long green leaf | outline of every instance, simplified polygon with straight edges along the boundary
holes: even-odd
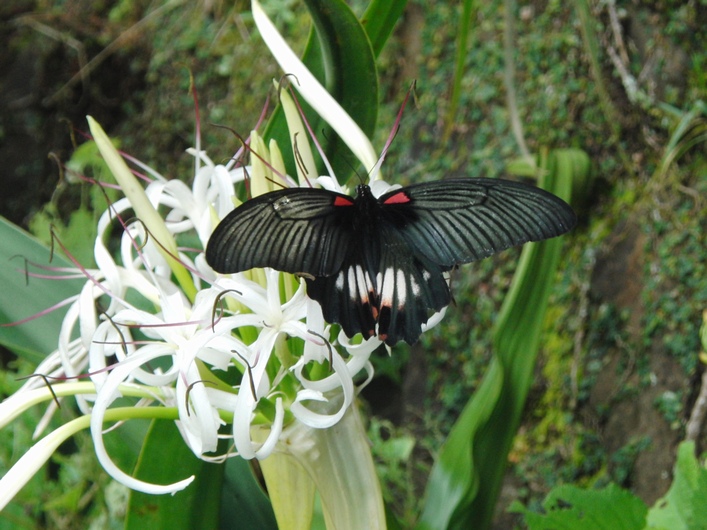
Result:
[[[376,124],[378,104],[378,80],[374,56],[366,32],[350,8],[341,0],[305,0],[312,16],[314,27],[302,58],[303,62],[368,136],[372,135]],[[306,103],[301,102],[304,111],[337,175],[341,178],[351,172],[350,165],[354,159],[352,154],[324,121],[314,113]],[[266,139],[275,139],[283,154],[289,174],[296,174],[293,153],[283,111],[279,106],[269,122],[263,135]]]
[[[259,529],[266,530],[277,530],[277,525],[274,513],[269,499],[256,480],[251,469],[251,463],[241,458],[230,458],[225,465],[226,469],[225,481],[221,494],[222,498],[220,515],[221,523],[221,528],[239,530]]]
[[[484,529],[490,526],[513,438],[518,427],[528,390],[531,384],[540,340],[540,331],[563,241],[556,238],[541,243],[525,245],[510,291],[505,300],[493,334],[494,357],[482,383],[463,411],[441,450],[428,482],[426,502],[418,528]],[[583,182],[589,169],[588,165],[576,164],[574,160],[588,160],[579,150],[562,150],[542,158],[540,165],[545,176],[539,180],[541,186],[569,201],[575,177]]]
[[[132,491],[125,523],[125,529],[166,529],[173,530],[197,528],[207,530],[211,528],[218,528],[218,511],[224,466],[207,463],[196,458],[186,445],[175,424],[169,421],[155,420],[152,424],[142,450],[135,473],[136,478],[158,484],[169,484],[195,474],[195,481],[187,488],[172,495],[153,495]]]
[[[0,324],[6,324],[16,322],[36,314],[63,300],[79,293],[84,283],[84,280],[49,280],[25,277],[25,260],[45,266],[62,267],[73,267],[70,262],[55,252],[50,264],[50,250],[31,235],[5,219],[0,217],[0,278],[3,293],[0,297]],[[36,364],[42,360],[57,347],[57,340],[62,321],[66,313],[66,308],[61,308],[48,314],[17,326],[0,326],[0,344]],[[34,268],[29,265],[29,270],[41,272]]]
[[[407,0],[372,0],[362,17],[361,22],[365,29],[371,45],[374,56],[378,57],[388,39],[392,33],[396,23],[400,18],[407,4]]]

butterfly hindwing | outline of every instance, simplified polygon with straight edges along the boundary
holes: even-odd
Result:
[[[439,266],[414,255],[409,245],[397,232],[395,228],[382,223],[377,232],[378,237],[365,242],[359,241],[352,248],[338,273],[329,277],[320,277],[307,280],[309,296],[320,303],[326,321],[339,323],[348,337],[360,333],[366,338],[376,335],[391,346],[402,340],[412,344],[419,338],[421,327],[429,318],[431,310],[438,311],[450,303],[450,294],[448,285]]]
[[[428,321],[432,311],[438,311],[450,303],[451,297],[449,287],[440,267],[415,252],[394,227],[388,226],[385,222],[380,226],[385,243],[381,251],[380,270],[375,278],[379,296],[379,312],[377,334],[389,345],[393,345],[401,339],[410,344],[416,343],[421,332],[421,326]]]
[[[340,270],[334,275],[327,277],[318,277],[311,279],[307,279],[307,295],[321,304],[324,317],[327,322],[339,323],[347,336],[352,337],[358,333],[362,334],[366,339],[372,337],[375,333],[378,310],[378,298],[375,283],[375,276],[368,272],[359,254],[351,251]]]
[[[209,240],[206,251],[206,260],[216,271],[224,273],[234,273],[258,267],[269,267],[291,273],[302,273],[312,276],[324,276],[333,274],[341,267],[352,238],[353,198],[322,189],[292,188],[268,193],[247,201],[230,213],[217,227]]]
[[[573,210],[558,197],[539,188],[501,179],[461,178],[414,185],[386,193],[378,199],[383,217],[396,227],[410,245],[429,260],[447,270],[459,264],[479,260],[505,249],[531,241],[539,241],[565,233],[574,226],[576,219]]]

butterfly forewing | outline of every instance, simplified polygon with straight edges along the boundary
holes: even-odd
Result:
[[[397,227],[410,246],[431,261],[447,270],[459,264],[482,259],[502,250],[531,241],[539,241],[565,233],[574,226],[576,219],[573,211],[564,201],[542,189],[499,179],[467,179],[446,180],[415,185],[387,193],[379,198],[384,217]]]
[[[206,261],[217,271],[223,273],[235,273],[258,267],[270,267],[290,273],[302,273],[313,276],[329,276],[340,269],[352,238],[353,201],[351,197],[319,189],[295,188],[272,192],[247,201],[233,211],[219,224],[209,240],[206,251]]]

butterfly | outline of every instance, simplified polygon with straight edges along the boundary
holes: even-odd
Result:
[[[205,259],[217,273],[235,273],[258,267],[267,267],[299,275],[306,280],[308,296],[321,304],[324,317],[329,323],[338,323],[349,338],[360,333],[367,339],[376,335],[390,347],[402,340],[410,344],[417,341],[432,312],[439,311],[451,302],[450,288],[444,273],[464,263],[480,260],[507,248],[564,234],[574,227],[577,218],[570,206],[554,195],[539,188],[508,180],[479,178],[455,178],[394,189],[376,198],[367,184],[357,185],[355,197],[322,189],[294,188],[273,191],[247,201],[228,214],[216,228],[207,244]]]

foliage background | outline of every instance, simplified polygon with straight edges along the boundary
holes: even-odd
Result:
[[[518,519],[504,510],[515,499],[534,506],[557,484],[601,485],[613,479],[651,504],[668,489],[677,447],[699,389],[698,330],[707,301],[707,185],[704,140],[663,172],[676,116],[707,100],[706,7],[703,2],[621,0],[615,3],[623,49],[618,43],[606,3],[590,3],[589,29],[598,40],[599,79],[592,74],[576,3],[538,0],[520,4],[515,15],[515,89],[528,148],[577,146],[589,152],[597,179],[591,197],[580,211],[581,224],[567,240],[562,273],[550,304],[543,347],[523,426],[515,443],[495,525],[507,529]],[[183,149],[193,144],[194,116],[189,87],[191,71],[201,104],[204,145],[214,159],[229,157],[238,145],[232,136],[208,123],[225,124],[244,134],[255,124],[274,77],[281,75],[252,25],[247,2],[49,1],[18,0],[0,5],[0,100],[1,214],[26,227],[55,222],[79,251],[91,214],[92,198],[83,188],[63,182],[49,152],[66,162],[75,151],[69,124],[86,131],[85,114],[93,115],[125,150],[174,178],[190,178],[191,164]],[[498,176],[519,152],[510,129],[503,80],[504,3],[480,3],[473,16],[458,111],[448,117],[460,7],[447,2],[411,2],[379,61],[383,100],[375,145],[381,147],[410,81],[417,80],[416,104],[408,109],[384,169],[388,179],[404,183],[457,175]],[[414,521],[434,454],[480,379],[490,355],[490,330],[513,273],[518,252],[512,251],[463,268],[454,278],[456,301],[444,322],[414,347],[398,346],[392,357],[379,356],[378,377],[364,394],[372,416],[370,428],[387,495],[404,521]],[[36,498],[45,526],[71,529],[90,521],[118,521],[120,505],[80,436],[27,489],[26,498]],[[301,2],[280,0],[264,4],[284,35],[301,51],[310,26]],[[11,435],[1,434],[0,466],[6,466],[37,420],[26,417]],[[0,390],[5,394],[16,388],[15,373],[31,370],[5,352]],[[644,99],[630,99],[609,48],[638,83]],[[366,4],[357,0],[352,6],[360,15]],[[706,448],[704,428],[698,449]]]

